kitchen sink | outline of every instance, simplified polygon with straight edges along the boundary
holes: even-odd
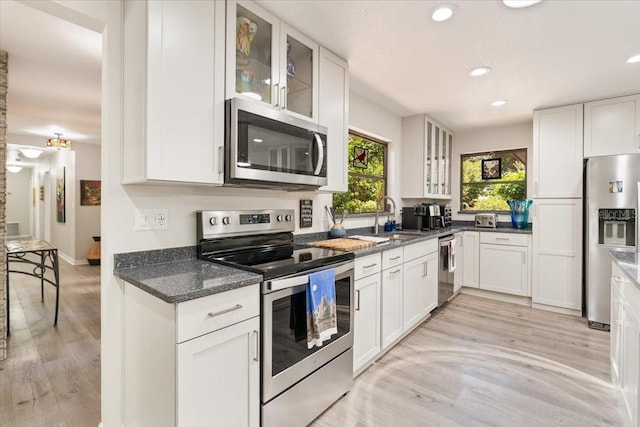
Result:
[[[385,236],[392,240],[396,240],[403,241],[411,240],[419,238],[424,236],[419,234],[401,233],[393,233],[395,234],[385,235]]]

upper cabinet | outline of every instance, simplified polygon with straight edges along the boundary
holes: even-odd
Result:
[[[409,116],[402,119],[402,143],[401,147],[402,171],[402,198],[432,198],[451,199],[451,181],[453,133],[440,124],[424,115]]]
[[[583,104],[573,105],[534,111],[533,146],[533,169],[534,183],[533,198],[582,198],[583,144]]]
[[[227,1],[226,52],[226,98],[241,96],[260,101],[298,117],[318,121],[318,62],[319,48],[317,44],[252,2],[246,1]]]
[[[584,134],[584,157],[590,157],[621,154],[631,154],[640,153],[640,95],[627,96],[591,102],[584,104],[584,117],[585,121]]]
[[[123,183],[162,181],[219,184],[223,182],[222,153],[224,130],[224,3],[192,1],[177,2],[155,1],[124,1],[124,106]]]
[[[328,128],[327,142],[328,168],[327,172],[328,184],[319,191],[344,192],[348,191],[348,159],[349,95],[349,71],[347,62],[320,46],[319,65],[319,123]]]

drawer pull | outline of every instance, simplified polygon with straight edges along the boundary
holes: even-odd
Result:
[[[367,269],[372,268],[378,265],[376,264],[378,263],[375,263],[361,267],[364,269]]]
[[[395,274],[400,273],[401,270],[399,269],[391,271],[390,270],[390,274]]]
[[[237,304],[233,307],[232,307],[215,312],[209,312],[208,315],[210,317],[215,317],[232,312],[243,308],[242,304]]]
[[[394,257],[390,258],[391,261],[400,259],[401,257],[399,256]]]
[[[511,239],[507,238],[501,237],[496,237],[495,240],[505,241],[509,241]]]

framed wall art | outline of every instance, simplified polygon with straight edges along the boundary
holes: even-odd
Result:
[[[55,188],[56,194],[56,200],[57,222],[64,223],[66,222],[65,209],[65,167],[61,167],[56,173],[56,184]]]
[[[82,206],[99,206],[101,203],[101,181],[97,180],[80,180],[80,201]]]
[[[368,154],[369,150],[363,147],[355,146],[353,156],[353,161],[352,163],[354,167],[366,169],[368,166]]]
[[[483,180],[501,179],[502,172],[501,167],[501,158],[493,158],[491,159],[483,159],[481,163],[481,175]]]

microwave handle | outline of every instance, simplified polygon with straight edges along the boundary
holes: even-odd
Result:
[[[321,169],[324,162],[324,146],[322,142],[322,140],[319,134],[318,133],[314,133],[314,137],[319,154],[317,163],[314,171],[314,175],[319,175]]]

